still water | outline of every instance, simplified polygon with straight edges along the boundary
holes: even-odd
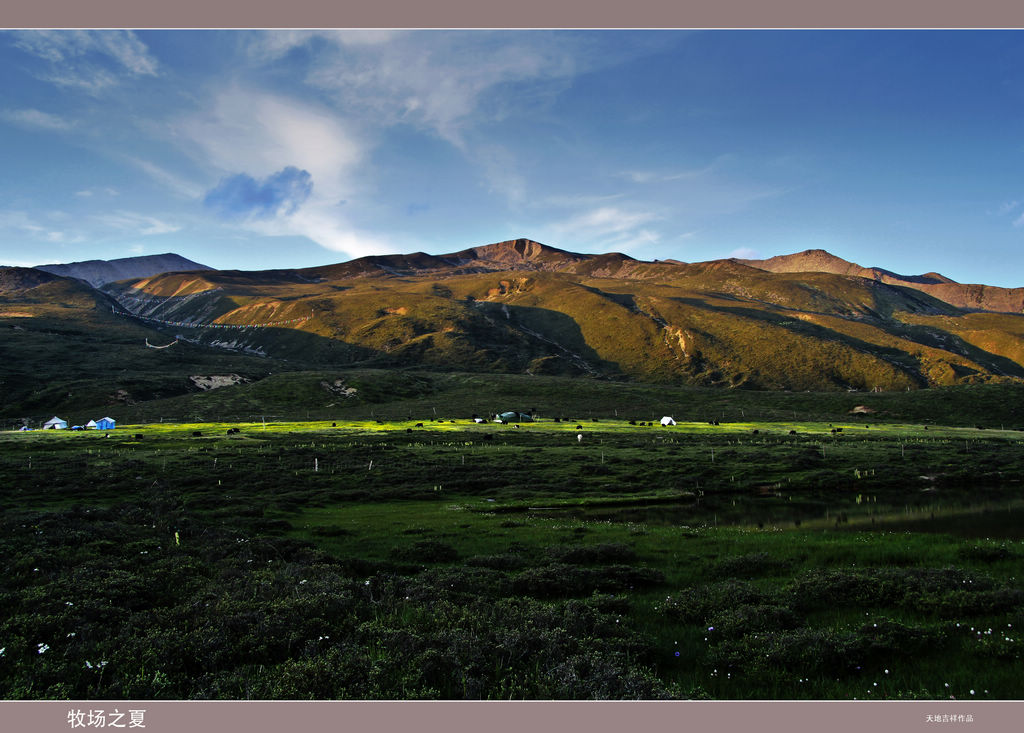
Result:
[[[980,538],[1024,540],[1024,499],[993,500],[984,502],[955,501],[915,498],[915,503],[894,501],[872,496],[858,496],[842,501],[806,500],[784,497],[706,497],[687,502],[607,507],[535,508],[529,514],[544,517],[570,517],[589,520],[669,526],[725,526],[768,529],[807,529],[827,531],[901,531],[946,533],[967,538]]]

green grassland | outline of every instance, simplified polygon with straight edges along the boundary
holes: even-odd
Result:
[[[120,423],[116,431],[0,433],[0,553],[0,694],[4,698],[280,699],[415,698],[1022,699],[1024,545],[1021,534],[1024,433],[1010,428],[1014,392],[995,384],[915,393],[832,395],[668,391],[596,381],[567,396],[556,379],[500,376],[496,393],[483,389],[480,375],[401,374],[393,384],[369,371],[330,375],[358,391],[326,418]],[[541,417],[519,427],[470,419],[511,403]],[[334,380],[306,372],[278,376],[297,397]],[[195,396],[212,398],[274,385],[270,379]],[[660,414],[675,414],[678,426],[658,426]],[[877,412],[852,416],[848,410],[865,403]]]

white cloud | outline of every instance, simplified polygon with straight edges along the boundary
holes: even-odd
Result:
[[[321,40],[338,45],[355,47],[387,43],[402,35],[403,31],[386,29],[362,30],[336,29],[284,30],[258,31],[253,33],[248,48],[249,55],[264,63],[275,62],[296,48],[300,48],[317,40]]]
[[[312,185],[309,196],[300,206],[269,219],[243,221],[239,226],[264,235],[283,236],[305,236],[324,248],[357,257],[399,251],[380,237],[362,232],[339,211],[338,202],[363,196],[370,185],[364,166],[369,145],[342,120],[328,110],[281,96],[234,87],[214,95],[207,110],[180,120],[174,124],[175,138],[186,145],[200,162],[213,169],[216,180],[243,173],[257,179],[264,179],[286,168],[293,167],[309,173]]]
[[[763,259],[763,255],[758,251],[754,249],[746,247],[741,247],[733,250],[728,256],[731,258],[756,260]]]
[[[55,131],[65,131],[74,127],[74,123],[66,120],[60,116],[34,109],[11,109],[0,112],[0,118],[16,125],[27,128],[34,128]]]
[[[1,253],[0,254],[0,266],[7,267],[18,267],[31,268],[44,263],[39,260],[32,260],[12,259]]]
[[[94,95],[120,84],[124,79],[145,76],[156,76],[159,65],[146,46],[129,30],[28,30],[14,32],[15,46],[45,62],[45,68],[36,71],[39,78],[59,86],[77,88]]]
[[[245,90],[237,87],[215,94],[207,111],[179,120],[174,129],[191,147],[199,160],[212,166],[222,173],[243,173],[262,178],[289,166],[310,171],[316,190],[336,199],[344,197],[353,187],[352,178],[365,153],[363,145],[351,130],[329,111],[272,94]]]
[[[262,235],[275,236],[302,235],[326,249],[356,257],[396,253],[403,250],[378,235],[359,231],[333,212],[322,205],[314,203],[306,206],[290,216],[268,221],[255,221],[247,223],[247,228]]]
[[[652,212],[636,211],[629,211],[616,207],[606,206],[576,215],[557,226],[567,231],[577,231],[588,232],[598,236],[604,236],[617,234],[634,229],[641,225],[660,218]]]

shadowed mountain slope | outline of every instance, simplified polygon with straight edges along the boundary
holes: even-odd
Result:
[[[65,277],[71,277],[83,280],[96,287],[118,280],[145,277],[162,273],[180,271],[207,270],[212,269],[172,253],[153,255],[107,260],[93,260],[61,264],[40,265],[36,269]]]

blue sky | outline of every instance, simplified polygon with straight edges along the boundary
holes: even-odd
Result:
[[[522,236],[578,252],[623,252],[638,258],[695,262],[734,256],[757,258],[822,248],[848,260],[912,275],[934,270],[960,281],[1024,287],[1024,37],[1019,31],[459,31],[44,30],[0,32],[0,264],[27,265],[172,252],[223,270],[323,265],[370,254],[424,251],[438,254]]]

